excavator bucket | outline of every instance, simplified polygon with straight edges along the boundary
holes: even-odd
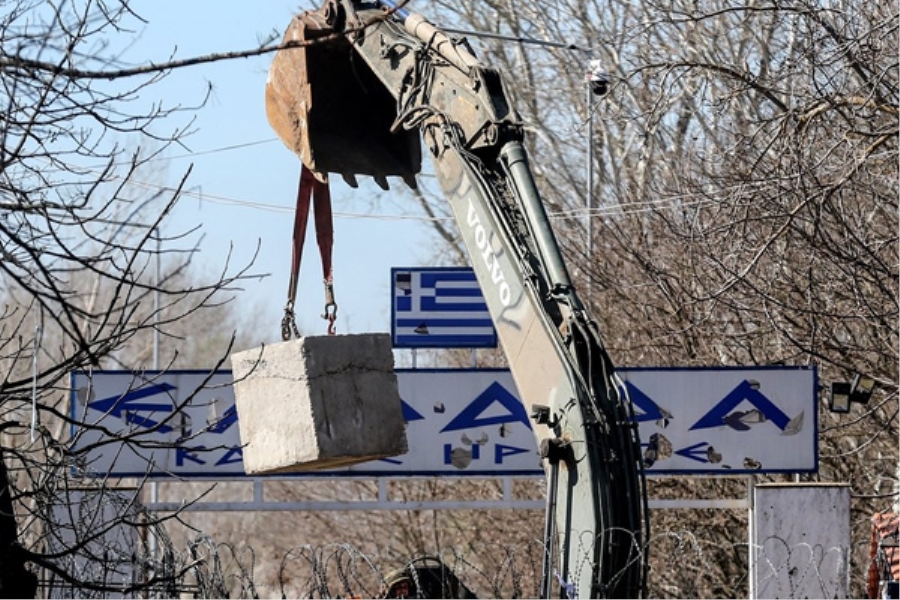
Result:
[[[387,176],[400,176],[413,187],[422,162],[418,131],[399,128],[395,134],[390,132],[397,115],[396,102],[368,66],[356,53],[343,33],[344,21],[343,8],[336,0],[329,0],[323,8],[293,17],[282,41],[300,43],[300,47],[282,49],[276,54],[269,71],[266,88],[266,109],[269,122],[280,138],[310,170],[321,175],[330,172],[340,174],[355,187],[355,175],[370,175],[385,188]]]

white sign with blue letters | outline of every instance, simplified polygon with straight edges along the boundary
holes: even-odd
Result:
[[[618,371],[633,404],[648,474],[700,474],[723,475],[786,472],[815,472],[818,467],[817,374],[815,368],[778,367],[677,368],[623,369]]]
[[[72,428],[76,449],[105,442],[89,451],[85,461],[87,470],[97,475],[142,476],[153,463],[152,476],[227,477],[244,475],[230,371],[217,371],[199,391],[208,374],[197,372],[137,373],[96,371],[91,375],[79,371],[71,376],[73,418],[84,426]],[[334,470],[309,472],[297,476],[369,475],[417,476],[434,475],[536,475],[542,473],[529,418],[507,370],[397,370],[397,375],[410,450],[405,455]],[[111,436],[129,437],[130,443],[115,443]]]
[[[71,411],[74,420],[82,425],[72,427],[74,449],[96,446],[85,454],[83,466],[89,474],[118,476],[142,476],[149,472],[153,476],[244,475],[231,372],[172,371],[164,372],[95,371],[71,373]]]
[[[816,373],[814,369],[781,367],[762,368],[622,369],[618,372],[635,409],[648,474],[710,474],[727,475],[781,472],[814,472],[817,468],[817,430]],[[74,448],[89,448],[83,464],[87,471],[96,475],[143,476],[152,464],[151,477],[240,477],[244,475],[230,370],[210,374],[196,371],[147,372],[98,371],[72,373],[72,418],[83,425],[73,428]],[[542,475],[529,417],[507,370],[441,370],[397,370],[410,451],[404,455],[333,470],[297,474],[306,477],[331,476]]]

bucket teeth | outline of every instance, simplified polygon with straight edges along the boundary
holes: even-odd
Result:
[[[383,175],[373,175],[373,178],[378,185],[382,190],[389,191],[390,187],[386,177]]]
[[[341,174],[343,179],[350,187],[354,189],[358,188],[358,182],[354,174],[347,172]]]

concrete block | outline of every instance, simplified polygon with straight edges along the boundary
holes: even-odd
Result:
[[[335,467],[404,454],[407,450],[407,442],[389,334],[357,334],[307,337],[244,351],[231,356],[236,404],[245,471],[249,474],[285,473]]]

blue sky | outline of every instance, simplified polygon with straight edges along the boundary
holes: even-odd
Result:
[[[266,76],[272,55],[193,66],[173,73],[163,82],[148,88],[141,100],[187,105],[198,103],[211,83],[213,90],[207,105],[197,113],[192,135],[185,140],[189,150],[172,147],[158,164],[163,171],[152,174],[151,181],[174,186],[192,163],[193,169],[185,189],[190,190],[169,222],[167,234],[202,225],[205,236],[197,263],[207,271],[220,269],[232,244],[235,264],[245,264],[261,244],[253,272],[271,274],[261,281],[246,281],[237,298],[238,311],[262,324],[258,342],[278,341],[289,276],[293,212],[300,162],[276,137],[267,123],[263,101]],[[336,301],[339,307],[337,333],[390,331],[390,267],[427,265],[437,240],[425,220],[390,218],[396,215],[421,215],[399,181],[391,181],[392,191],[385,194],[371,182],[361,182],[360,189],[352,190],[338,177],[332,180],[333,209],[336,213],[334,263]],[[275,29],[279,38],[293,15],[313,4],[287,0],[252,2],[193,0],[183,2],[139,0],[131,5],[148,23],[123,58],[131,64],[254,48]],[[297,305],[297,321],[303,335],[324,335],[322,274],[311,222],[304,251]]]

